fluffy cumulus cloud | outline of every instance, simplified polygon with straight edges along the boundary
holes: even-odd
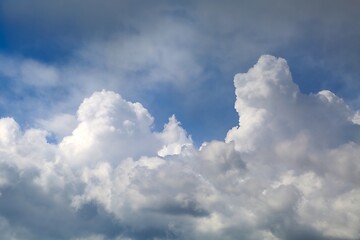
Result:
[[[343,100],[328,90],[314,94],[302,94],[292,79],[286,60],[265,55],[248,72],[235,75],[236,104],[235,108],[239,115],[239,125],[229,130],[224,141],[205,142],[198,150],[193,144],[190,136],[181,126],[175,116],[171,116],[161,132],[153,129],[154,119],[142,104],[127,101],[115,92],[105,90],[94,93],[83,101],[75,116],[55,117],[53,121],[43,122],[44,129],[22,129],[13,118],[2,118],[0,122],[0,235],[12,239],[250,239],[359,239],[360,235],[360,136],[359,113],[350,109]],[[52,134],[58,135],[58,141],[50,142],[47,137]],[[40,70],[52,75],[52,69],[44,69]]]

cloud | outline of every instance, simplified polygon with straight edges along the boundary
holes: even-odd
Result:
[[[15,239],[357,239],[359,237],[360,209],[357,203],[360,199],[360,166],[357,159],[360,153],[360,125],[357,124],[358,112],[351,110],[342,99],[329,91],[303,95],[293,81],[286,60],[265,55],[248,72],[235,75],[236,110],[239,113],[239,126],[230,129],[225,140],[206,142],[197,150],[190,137],[173,115],[162,131],[153,130],[154,119],[142,104],[125,100],[121,95],[111,91],[98,91],[83,100],[76,114],[77,122],[71,133],[54,143],[47,142],[47,135],[52,129],[22,129],[13,118],[3,118],[0,121],[0,232]],[[60,125],[68,118],[57,118],[53,121]]]
[[[118,81],[125,81],[128,85],[132,82],[140,83],[143,88],[152,88],[154,84],[165,83],[170,83],[180,88],[189,87],[189,82],[194,80],[199,81],[203,70],[203,67],[193,50],[195,46],[198,33],[187,23],[176,21],[170,18],[163,17],[161,23],[154,23],[150,29],[140,25],[138,34],[119,34],[107,41],[90,41],[77,52],[77,57],[88,64],[99,72],[104,72],[104,68],[119,79]]]
[[[59,114],[57,115],[56,115],[50,119],[40,119],[39,118],[38,123],[41,127],[54,134],[54,136],[59,137],[57,138],[62,138],[66,136],[71,134],[72,130],[74,129],[77,124],[76,117],[70,114]]]
[[[21,59],[13,58],[5,56],[0,56],[1,67],[0,70],[0,74],[15,81],[28,85],[38,87],[47,87],[57,85],[59,79],[59,75],[58,71],[55,67],[44,64],[31,59]]]
[[[300,88],[307,93],[316,92],[324,87],[335,92],[353,106],[357,103],[358,80],[358,39],[360,35],[358,28],[359,19],[357,11],[359,2],[352,0],[341,2],[335,0],[304,2],[278,0],[276,4],[261,0],[249,2],[226,0],[226,4],[215,1],[190,1],[172,2],[160,0],[149,3],[134,1],[119,1],[77,0],[51,4],[41,0],[30,0],[26,2],[3,0],[1,4],[0,33],[2,37],[1,51],[8,54],[8,59],[1,62],[3,72],[8,72],[1,89],[0,107],[6,115],[15,116],[19,122],[31,125],[39,118],[50,121],[54,114],[68,114],[74,112],[83,98],[104,88],[120,93],[124,98],[145,103],[162,125],[175,107],[184,125],[194,133],[194,139],[199,145],[203,140],[222,139],[224,132],[234,124],[234,115],[230,107],[233,102],[231,77],[238,71],[245,71],[260,54],[267,53],[284,56],[291,63],[295,80],[301,79]],[[205,118],[211,111],[215,118]],[[160,117],[156,108],[161,108],[163,113]],[[192,120],[193,116],[199,119],[195,124]],[[159,101],[163,106],[157,107]],[[221,122],[217,117],[222,116]]]
[[[138,33],[114,34],[108,40],[100,39],[87,39],[80,47],[73,51],[71,56],[66,60],[53,63],[27,57],[15,57],[11,55],[0,55],[0,76],[4,82],[4,88],[0,89],[3,95],[10,95],[2,101],[2,107],[11,115],[17,114],[20,118],[24,118],[31,123],[36,122],[31,118],[41,118],[46,122],[52,122],[54,113],[64,116],[75,110],[84,97],[104,88],[119,92],[127,97],[138,100],[144,98],[148,92],[162,92],[162,88],[166,88],[175,92],[179,91],[184,93],[192,90],[202,82],[203,67],[193,50],[193,40],[196,34],[189,25],[164,17],[160,23],[154,23],[151,29],[140,25]],[[26,116],[20,115],[26,112]]]

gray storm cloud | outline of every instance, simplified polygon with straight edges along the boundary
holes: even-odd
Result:
[[[239,125],[229,130],[225,140],[206,142],[198,149],[194,147],[191,138],[173,115],[162,131],[157,132],[152,129],[154,119],[143,105],[126,101],[119,94],[109,91],[95,92],[80,105],[76,116],[77,122],[72,132],[57,143],[48,143],[46,129],[22,129],[13,118],[0,118],[0,235],[10,239],[266,239],[358,239],[360,235],[360,161],[360,127],[358,123],[359,112],[351,110],[342,99],[327,90],[308,95],[301,93],[292,79],[287,62],[283,59],[265,55],[246,73],[237,74],[234,81],[236,97],[235,108],[239,115]],[[61,118],[56,118],[56,123],[61,124]]]

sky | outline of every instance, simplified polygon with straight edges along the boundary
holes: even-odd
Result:
[[[136,240],[149,239],[249,239],[286,240],[290,239],[339,240],[359,239],[360,235],[360,111],[360,42],[360,0],[271,0],[238,1],[192,0],[167,1],[70,0],[56,1],[34,0],[0,0],[0,235],[7,239]]]

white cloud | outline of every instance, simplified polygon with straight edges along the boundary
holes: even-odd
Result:
[[[56,67],[41,63],[32,59],[27,59],[17,58],[6,56],[0,56],[0,74],[11,78],[16,81],[18,81],[27,85],[38,87],[48,87],[55,86],[58,82],[60,80],[59,71]]]
[[[38,124],[42,127],[41,128],[47,129],[50,132],[54,133],[57,137],[62,138],[71,134],[71,133],[77,124],[76,117],[70,114],[62,113],[61,113],[49,119],[42,119],[38,120]]]
[[[28,84],[36,86],[52,86],[57,84],[59,79],[59,75],[58,70],[54,67],[48,66],[44,64],[40,64],[40,63],[33,60],[27,60],[23,62],[23,63],[20,70],[20,76],[21,80],[27,84]]]
[[[142,24],[137,25],[137,33],[120,33],[106,39],[92,39],[81,44],[66,60],[52,63],[24,57],[15,57],[11,55],[0,55],[0,77],[4,79],[7,97],[0,96],[1,106],[13,115],[18,112],[18,116],[25,118],[32,124],[32,120],[41,118],[40,125],[54,123],[61,120],[58,118],[74,111],[83,98],[102,89],[109,89],[136,100],[143,98],[148,93],[152,91],[161,91],[162,87],[179,90],[181,92],[186,92],[195,88],[204,80],[203,75],[204,66],[200,62],[200,58],[194,48],[197,33],[187,24],[175,21],[168,17],[163,17],[159,23],[154,23],[150,29]],[[52,126],[50,130],[56,133],[60,131],[68,132],[69,129],[56,129]],[[14,99],[10,96],[23,96]],[[60,119],[68,121],[69,117]],[[53,115],[59,115],[56,120]],[[65,135],[59,133],[60,138]]]
[[[192,142],[191,137],[188,137],[186,132],[180,125],[180,121],[179,123],[176,119],[174,114],[169,118],[169,122],[164,126],[164,131],[157,135],[163,142],[168,144],[163,146],[163,147],[158,153],[159,156],[164,157],[168,155],[179,154],[181,153],[183,147],[192,145]]]
[[[84,67],[93,73],[107,75],[107,79],[94,79],[95,84],[103,85],[105,84],[136,89],[140,86],[142,89],[153,88],[161,84],[169,84],[177,87],[182,90],[189,88],[189,83],[200,82],[202,73],[204,66],[200,63],[198,53],[194,48],[198,34],[192,27],[187,24],[164,17],[160,21],[153,24],[150,28],[141,24],[138,27],[138,34],[121,35],[115,36],[108,41],[95,41],[89,42],[78,51],[74,62],[86,63]],[[69,65],[69,71],[73,70],[72,65]],[[111,80],[112,76],[116,80]]]
[[[0,220],[0,230],[10,234],[23,228],[31,238],[78,239],[261,239],[358,239],[360,230],[360,209],[357,203],[360,197],[360,166],[358,159],[360,152],[360,126],[353,122],[358,113],[351,110],[339,97],[328,91],[308,95],[302,94],[292,80],[286,60],[269,56],[262,56],[256,65],[246,73],[235,76],[236,100],[235,107],[240,116],[239,125],[230,130],[224,142],[216,141],[204,143],[200,149],[193,148],[191,139],[173,115],[162,132],[155,132],[152,127],[154,119],[143,105],[124,100],[119,94],[109,91],[96,92],[84,100],[77,111],[77,123],[72,132],[58,143],[50,144],[46,142],[47,131],[32,129],[23,131],[12,118],[0,119],[0,193],[0,212],[4,221]],[[43,126],[54,132],[52,124],[44,122]],[[49,229],[45,233],[39,229]]]
[[[80,165],[85,164],[96,163],[99,161],[104,161],[111,162],[114,166],[118,162],[128,157],[137,158],[144,155],[155,155],[159,151],[161,156],[175,154],[179,154],[182,146],[191,145],[191,141],[187,136],[186,132],[180,127],[175,117],[171,117],[168,124],[165,125],[164,132],[158,133],[152,133],[153,118],[145,108],[139,103],[133,103],[125,101],[121,96],[113,92],[103,91],[94,93],[91,97],[85,99],[79,108],[77,116],[78,120],[78,124],[70,136],[65,137],[59,144],[60,151],[70,164],[76,164],[78,160]],[[106,157],[104,159],[104,153],[106,153]]]

